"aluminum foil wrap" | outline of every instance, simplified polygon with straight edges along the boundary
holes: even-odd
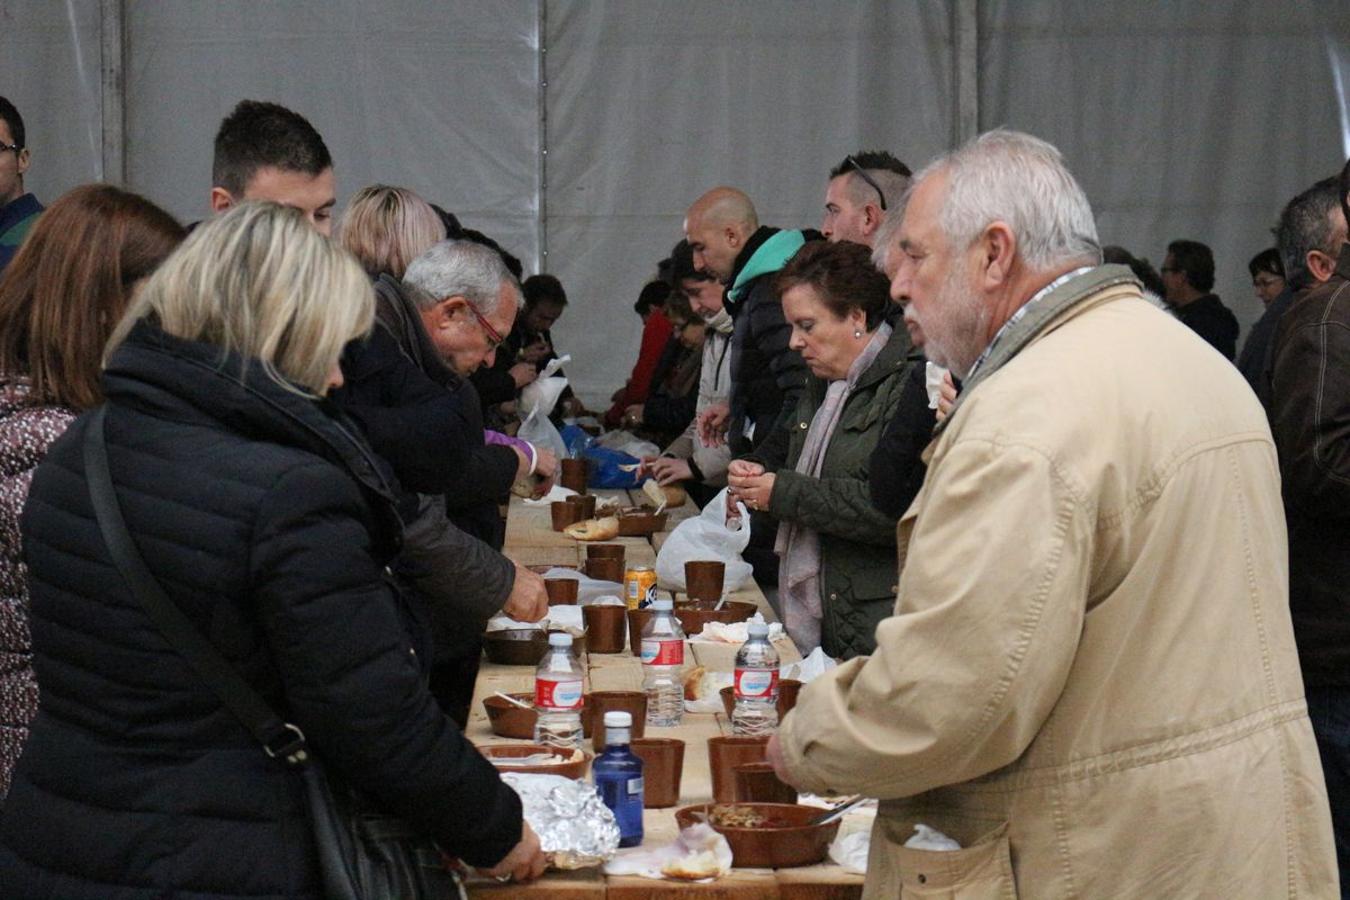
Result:
[[[554,775],[502,773],[502,779],[521,796],[524,818],[539,837],[543,851],[549,855],[555,868],[567,870],[600,865],[610,860],[617,850],[620,838],[619,828],[613,812],[604,804],[591,784]]]

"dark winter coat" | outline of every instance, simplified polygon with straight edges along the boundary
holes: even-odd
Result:
[[[925,360],[917,350],[911,350],[910,359],[913,364],[901,390],[895,413],[875,447],[870,464],[871,498],[875,507],[889,517],[898,521],[918,493],[926,473],[926,467],[922,460],[922,453],[931,440],[936,420],[935,410],[929,408],[925,372]],[[902,322],[894,326],[904,331]]]
[[[862,373],[845,402],[838,425],[827,446],[819,478],[795,471],[812,420],[824,401],[829,382],[812,375],[788,423],[763,444],[756,460],[776,474],[768,511],[777,519],[802,523],[820,533],[822,611],[821,646],[830,655],[841,659],[871,653],[875,647],[874,631],[878,622],[893,613],[897,586],[896,518],[880,511],[871,502],[870,471],[874,448],[894,415],[913,368],[923,364],[910,356],[911,342],[906,330],[896,329],[871,365]]]
[[[1240,327],[1235,316],[1215,294],[1208,294],[1174,310],[1176,317],[1232,362],[1235,358]]]
[[[390,463],[404,488],[424,494],[444,494],[449,517],[457,527],[496,550],[501,550],[505,529],[497,505],[508,497],[519,460],[511,447],[485,444],[480,401],[470,384],[447,371],[445,381],[430,377],[403,350],[398,339],[386,328],[375,328],[367,339],[349,344],[341,363],[346,384],[332,395],[344,412],[359,423],[375,451]]]
[[[493,864],[520,838],[519,800],[441,712],[425,687],[426,630],[386,582],[382,567],[397,550],[399,523],[376,456],[327,405],[285,390],[267,378],[257,360],[242,370],[238,357],[222,360],[218,348],[174,339],[143,322],[111,359],[104,381],[111,472],[127,522],[152,572],[173,600],[261,695],[301,728],[333,776],[348,781],[389,811],[403,815],[469,863]],[[311,898],[317,893],[314,851],[299,776],[268,756],[193,670],[166,642],[124,586],[107,553],[92,512],[81,454],[87,416],[75,422],[36,471],[23,519],[35,661],[42,702],[0,823],[0,869],[5,897],[115,900],[119,898]]]
[[[1350,244],[1345,244],[1331,280],[1300,292],[1277,325],[1273,351],[1271,405],[1268,412],[1278,453],[1288,529],[1290,582],[1289,603],[1305,684],[1314,687],[1350,687]]]
[[[799,353],[789,348],[791,333],[773,280],[801,243],[800,236],[789,252],[774,253],[770,241],[781,234],[785,237],[799,234],[762,226],[752,235],[736,259],[725,305],[732,318],[730,422],[727,438],[734,454],[744,454],[759,446],[791,413],[810,373]],[[742,436],[747,422],[754,425],[754,438],[748,441]]]

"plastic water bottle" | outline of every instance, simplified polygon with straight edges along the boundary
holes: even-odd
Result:
[[[595,786],[603,802],[614,812],[620,831],[620,847],[636,846],[642,842],[644,797],[643,761],[630,750],[632,715],[627,711],[608,711],[604,716],[606,749],[594,761],[592,768]]]
[[[761,735],[773,733],[778,725],[777,702],[779,691],[779,657],[768,637],[768,625],[761,621],[748,624],[748,639],[737,653],[735,665],[735,703],[732,715],[733,733],[737,735]]]
[[[644,690],[647,696],[646,724],[653,726],[677,726],[682,719],[684,690],[681,675],[684,659],[684,634],[679,622],[672,613],[673,605],[669,598],[653,601],[651,607],[653,614],[641,633],[641,657],[644,673]]]
[[[582,748],[583,728],[580,715],[583,701],[583,672],[580,662],[572,650],[573,639],[570,634],[554,632],[549,635],[549,650],[536,669],[535,690],[535,705],[537,716],[534,732],[535,743],[571,750]]]

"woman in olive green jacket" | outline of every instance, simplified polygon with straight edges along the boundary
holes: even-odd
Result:
[[[776,550],[780,556],[779,605],[787,630],[804,654],[819,645],[833,657],[846,658],[869,653],[875,648],[874,628],[893,608],[897,579],[895,520],[876,509],[870,501],[869,464],[872,451],[893,415],[910,370],[920,361],[904,328],[893,330],[885,320],[889,304],[887,279],[873,267],[867,249],[858,244],[818,242],[804,246],[780,273],[778,283],[786,319],[792,328],[791,348],[800,352],[813,373],[787,426],[766,440],[755,456],[734,461],[728,471],[731,488],[751,509],[766,509],[781,521]]]

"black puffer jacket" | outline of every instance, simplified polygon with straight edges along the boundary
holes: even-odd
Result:
[[[238,359],[221,364],[218,349],[176,340],[143,323],[113,358],[105,378],[110,463],[125,517],[153,573],[188,616],[259,692],[301,728],[333,774],[364,790],[375,802],[416,822],[453,853],[476,865],[497,862],[521,836],[519,801],[439,710],[424,685],[425,631],[386,583],[380,567],[397,549],[398,524],[371,451],[321,405],[277,387],[254,361],[240,384]],[[80,455],[88,417],[76,421],[36,471],[23,521],[32,600],[32,634],[42,703],[0,823],[0,895],[18,898],[308,898],[317,895],[315,863],[299,777],[268,757],[182,658],[172,650],[122,584],[94,522]]]

